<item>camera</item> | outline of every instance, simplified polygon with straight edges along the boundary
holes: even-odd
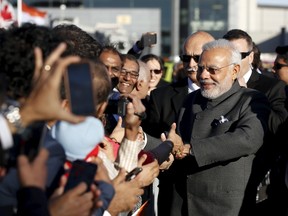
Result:
[[[121,96],[118,102],[117,110],[117,114],[120,116],[122,116],[122,117],[126,115],[126,108],[128,103],[130,102],[128,98],[124,96]]]
[[[105,111],[106,114],[116,114],[122,117],[124,117],[126,114],[126,109],[127,105],[130,101],[127,97],[123,96],[121,96],[118,100],[112,99],[111,98],[108,102],[108,105]]]

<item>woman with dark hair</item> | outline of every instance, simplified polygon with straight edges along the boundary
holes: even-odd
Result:
[[[151,75],[151,79],[149,83],[149,88],[148,95],[150,95],[150,92],[158,87],[163,86],[168,84],[170,84],[162,79],[161,79],[163,74],[165,70],[164,66],[164,62],[163,59],[156,55],[152,54],[148,54],[143,56],[139,59],[146,63],[150,70]]]

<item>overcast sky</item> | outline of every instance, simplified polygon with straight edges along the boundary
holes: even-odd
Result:
[[[279,5],[284,6],[288,6],[288,0],[257,0],[258,3],[261,3],[269,5],[276,5],[274,6],[278,5],[277,6]]]

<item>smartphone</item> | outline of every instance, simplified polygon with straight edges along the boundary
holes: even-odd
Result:
[[[43,145],[44,140],[48,129],[44,121],[40,121],[34,123],[30,125],[20,134],[14,134],[13,137],[13,141],[14,145],[13,146],[9,151],[9,156],[7,164],[8,167],[15,167],[17,163],[17,159],[20,154],[24,154],[28,157],[29,161],[33,161],[34,159],[37,155],[40,149]]]
[[[86,162],[82,160],[77,160],[72,163],[72,167],[69,173],[68,179],[64,191],[67,191],[75,187],[82,182],[85,182],[87,185],[87,192],[90,191],[90,185],[94,182],[94,178],[97,171],[97,165],[92,163]]]
[[[135,168],[126,175],[125,180],[125,181],[129,181],[135,178],[143,169],[141,167],[137,167]]]
[[[143,34],[141,38],[141,41],[143,45],[143,47],[147,47],[153,45],[155,45],[157,42],[157,34],[154,32],[148,32],[144,34]]]
[[[96,105],[94,100],[92,80],[92,75],[90,69],[90,65],[87,63],[79,63],[77,64],[73,64],[69,65],[66,74],[65,81],[65,85],[68,101],[69,99],[70,108],[73,113],[77,115],[84,115],[86,116],[91,115],[95,115],[95,105]]]

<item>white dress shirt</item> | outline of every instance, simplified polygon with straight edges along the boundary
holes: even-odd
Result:
[[[192,81],[189,77],[188,79],[188,93],[190,93],[200,88],[199,86],[192,82]]]

